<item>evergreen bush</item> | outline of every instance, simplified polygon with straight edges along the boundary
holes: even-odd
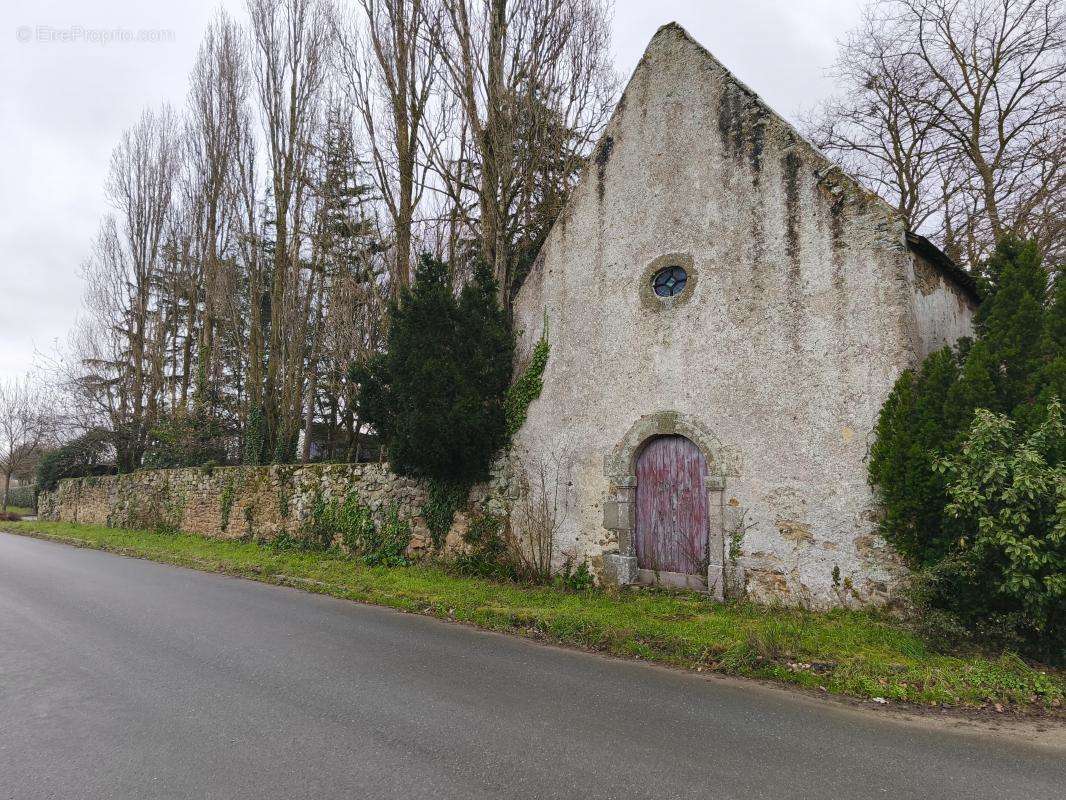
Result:
[[[512,367],[514,341],[504,314],[497,304],[495,284],[488,269],[479,266],[472,282],[456,298],[452,292],[446,264],[427,256],[421,258],[413,287],[390,306],[387,351],[369,363],[361,375],[363,383],[362,402],[363,418],[370,423],[384,440],[392,469],[397,473],[427,480],[468,486],[487,477],[492,458],[506,441],[504,402]]]
[[[456,297],[452,290],[447,265],[425,254],[420,260],[413,286],[390,305],[387,350],[357,371],[361,384],[361,418],[372,425],[385,444],[391,468],[398,474],[425,480],[430,486],[430,500],[424,512],[436,546],[440,546],[454,516],[473,484],[488,477],[491,461],[507,440],[505,400],[512,368],[514,340],[504,312],[498,305],[496,286],[489,269],[479,265],[472,280]]]
[[[109,454],[114,447],[110,432],[102,429],[93,429],[59,447],[44,454],[37,468],[36,484],[40,491],[54,490],[61,479],[108,474],[115,472],[114,467],[107,463]]]
[[[1057,612],[1041,611],[1012,589],[1013,558],[1037,541],[1053,550],[1066,506],[1052,503],[1035,515],[1001,487],[997,500],[990,495],[979,501],[974,487],[981,481],[1015,479],[1034,457],[1035,436],[1045,443],[1039,457],[1050,476],[1060,475],[1066,444],[1056,431],[1059,398],[1066,394],[1066,280],[1050,283],[1035,245],[1009,237],[1000,243],[984,268],[986,297],[975,316],[975,339],[931,354],[918,369],[903,372],[882,409],[871,451],[869,476],[884,506],[881,534],[919,571],[920,595],[934,614],[949,614],[948,627],[958,624],[982,638],[1041,653]],[[1027,518],[1024,530],[1003,528],[1011,514]],[[979,538],[975,532],[994,528],[1000,532]],[[1049,478],[1040,485],[1047,489],[1057,479]]]
[[[949,347],[930,355],[917,371],[907,371],[899,378],[881,411],[872,448],[869,469],[871,482],[879,488],[884,510],[881,530],[886,539],[913,564],[928,566],[943,557],[949,549],[952,535],[950,522],[943,514],[947,499],[945,477],[934,469],[934,461],[957,436],[961,424],[947,395],[958,380],[959,368],[957,356]]]

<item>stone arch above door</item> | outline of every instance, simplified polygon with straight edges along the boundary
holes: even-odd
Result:
[[[706,486],[709,510],[708,550],[711,556],[707,579],[708,591],[720,600],[724,593],[724,535],[722,519],[722,497],[725,486],[726,454],[717,436],[691,416],[673,410],[642,416],[632,425],[623,438],[605,457],[604,468],[608,483],[607,495],[604,499],[604,527],[615,533],[618,545],[617,552],[605,554],[606,580],[622,585],[637,582],[638,567],[633,545],[633,534],[635,523],[636,460],[643,445],[655,437],[677,435],[691,440],[703,454],[707,465]]]
[[[605,457],[605,475],[615,487],[630,482],[635,474],[636,457],[644,443],[652,437],[667,435],[679,435],[688,438],[698,446],[706,458],[709,478],[718,478],[720,483],[724,483],[726,454],[718,438],[692,416],[675,411],[666,411],[641,416],[629,429],[623,438]]]

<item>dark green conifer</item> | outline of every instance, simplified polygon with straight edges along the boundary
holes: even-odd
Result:
[[[956,437],[961,426],[949,393],[958,378],[959,368],[955,353],[949,348],[944,348],[930,355],[916,372],[908,370],[901,376],[881,411],[870,459],[870,480],[880,491],[885,509],[881,529],[886,538],[914,564],[926,565],[935,562],[949,549],[952,536],[950,524],[942,513],[947,501],[944,477],[933,468],[934,461]]]
[[[372,424],[385,443],[392,468],[402,474],[442,484],[468,487],[486,476],[495,453],[505,444],[504,398],[509,383],[514,347],[513,337],[496,299],[496,287],[488,270],[479,267],[473,280],[456,298],[450,286],[447,265],[428,256],[421,257],[413,286],[391,305],[387,351],[361,371],[363,419]]]

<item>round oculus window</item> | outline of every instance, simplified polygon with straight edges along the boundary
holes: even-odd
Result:
[[[679,266],[670,266],[657,271],[652,278],[652,287],[657,296],[667,298],[677,296],[684,290],[687,282],[687,273],[685,269]]]

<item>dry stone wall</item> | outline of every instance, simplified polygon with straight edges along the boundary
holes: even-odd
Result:
[[[340,502],[354,492],[380,524],[392,509],[412,528],[408,554],[417,556],[432,549],[431,536],[421,515],[428,491],[421,482],[393,474],[386,464],[319,464],[302,466],[224,467],[141,471],[130,474],[62,480],[56,490],[39,494],[38,515],[43,520],[191,533],[216,538],[270,540],[283,533],[296,536],[308,533],[318,503]],[[489,481],[472,487],[467,508],[458,511],[447,536],[445,550],[453,552],[463,547],[463,538],[473,516],[484,514],[505,518],[516,495],[512,467],[506,454],[494,463]]]
[[[429,536],[420,515],[427,493],[419,482],[395,475],[383,464],[332,464],[327,465],[202,468],[142,471],[131,474],[63,480],[55,491],[42,493],[39,499],[40,519],[87,524],[178,531],[219,538],[242,538],[270,540],[282,533],[299,535],[306,530],[318,502],[340,501],[354,491],[379,522],[392,507],[412,528],[412,550],[426,549]]]

